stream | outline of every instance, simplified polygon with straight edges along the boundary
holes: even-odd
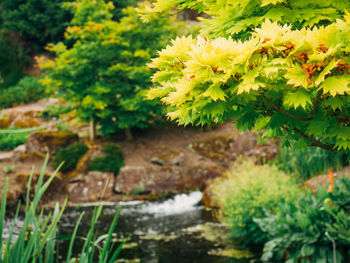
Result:
[[[200,203],[202,196],[202,192],[193,192],[189,194],[180,194],[164,201],[148,202],[135,201],[123,203],[113,239],[117,245],[126,238],[130,237],[129,241],[124,245],[116,263],[216,263],[242,263],[255,262],[253,255],[248,251],[233,244],[227,240],[228,231],[226,226],[216,220],[211,211],[206,210]],[[59,224],[59,235],[71,235],[80,214],[85,213],[78,232],[78,236],[85,236],[89,229],[89,225],[94,209],[98,204],[84,204],[79,206],[66,208]],[[107,234],[115,213],[119,210],[119,204],[105,202],[103,211],[95,227],[96,236]],[[58,251],[60,262],[64,262],[65,254],[68,248],[69,241],[59,241],[59,247]],[[84,240],[76,240],[75,244],[78,251]]]

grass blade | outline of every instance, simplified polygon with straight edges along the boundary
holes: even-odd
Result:
[[[84,211],[80,216],[75,226],[70,242],[68,251],[66,261],[67,263],[70,262],[72,253],[73,245],[76,238],[77,231],[81,221],[84,215]]]
[[[1,203],[0,214],[0,250],[0,255],[2,259],[2,257],[3,247],[3,240],[2,236],[3,234],[4,224],[6,209],[7,192],[8,184],[8,179],[6,179],[3,195]],[[2,260],[1,258],[1,262]]]
[[[102,263],[106,263],[108,259],[110,245],[112,237],[113,234],[117,223],[117,221],[119,217],[121,209],[121,205],[118,209],[118,210],[114,217],[109,230],[108,232],[108,236],[105,243],[103,247],[102,255],[100,261]]]

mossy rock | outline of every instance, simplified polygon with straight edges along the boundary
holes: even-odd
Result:
[[[243,155],[252,149],[256,148],[256,137],[252,134],[248,133],[232,132],[232,133],[216,135],[193,143],[189,146],[193,149],[198,153],[204,157],[208,158],[222,165],[229,166],[231,162],[235,161],[238,156]]]
[[[60,148],[73,144],[79,140],[79,136],[73,132],[67,131],[46,131],[40,132],[32,133],[29,137],[26,143],[26,152],[34,152],[49,153],[51,157],[56,154]]]

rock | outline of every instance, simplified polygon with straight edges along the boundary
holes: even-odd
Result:
[[[3,128],[17,127],[24,128],[37,127],[41,125],[41,121],[39,117],[38,116],[38,112],[34,111],[19,112],[7,110],[7,111],[1,114],[0,119],[0,127]]]
[[[166,149],[158,150],[158,152],[150,159],[151,163],[157,164],[162,166],[167,165],[176,165],[180,166],[183,163],[184,159],[185,156],[183,152],[180,152],[172,150],[165,148]]]
[[[206,162],[201,162],[188,167],[182,172],[180,179],[177,185],[177,189],[180,191],[198,190],[204,191],[212,180],[220,176],[226,172],[226,169],[221,166],[215,164],[211,164]]]
[[[54,179],[49,186],[42,198],[40,202],[42,203],[46,203],[50,202],[59,201],[67,195],[67,185],[66,183],[59,174],[56,174]],[[15,176],[16,183],[20,186],[22,196],[25,197],[27,192],[27,186],[30,175],[29,173],[20,173]],[[30,194],[30,198],[32,199],[35,191],[40,174],[41,173],[34,173],[32,180]],[[46,173],[45,172],[44,179],[44,183],[53,175]]]
[[[30,134],[30,135],[26,143],[26,152],[30,153],[33,152],[49,153],[51,157],[52,156],[57,153],[58,149],[67,146],[76,142],[79,140],[79,136],[76,134],[69,131],[58,131],[54,132],[50,131],[46,131],[44,132],[38,132]]]
[[[148,194],[150,193],[158,195],[163,195],[169,193],[175,193],[193,190],[204,190],[207,186],[210,180],[221,175],[226,171],[223,167],[213,164],[199,163],[185,168],[181,168],[175,165],[159,166],[124,166],[115,180],[114,189],[115,192],[121,194],[132,194],[137,192],[139,194]]]
[[[151,166],[147,167],[143,166],[126,166],[121,169],[119,175],[115,178],[114,190],[116,193],[125,194],[131,194],[137,191],[141,193],[148,193],[161,194],[165,192],[175,192],[176,190],[177,183],[180,177],[181,169],[176,166]]]
[[[235,133],[222,134],[213,136],[206,139],[195,142],[191,145],[194,150],[201,155],[210,159],[222,165],[229,166],[230,162],[234,161],[237,157],[243,154],[256,146],[256,138],[254,135],[247,133],[243,133],[233,132]]]
[[[258,163],[263,163],[274,158],[278,153],[278,145],[277,141],[270,141],[266,144],[262,145],[258,145],[256,135],[248,132],[244,133],[235,132],[233,133],[223,134],[217,135],[195,142],[187,147],[192,149],[204,157],[208,158],[225,167],[229,167],[231,162],[235,161],[239,156],[252,157],[256,158]]]
[[[26,148],[25,144],[21,144],[23,145],[18,145],[13,151],[17,153],[25,153],[26,149]]]
[[[106,172],[101,172],[93,171],[86,174],[82,174],[78,175],[79,181],[77,181],[68,185],[68,191],[69,201],[74,203],[81,202],[93,202],[101,200],[101,195],[106,187],[102,200],[108,200],[112,197],[113,193],[113,188],[114,174]],[[106,188],[107,181],[108,184]]]

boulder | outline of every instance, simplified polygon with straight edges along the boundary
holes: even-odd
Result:
[[[56,174],[54,179],[51,183],[40,201],[42,204],[51,202],[60,201],[67,195],[67,184],[59,174]],[[25,199],[27,191],[28,187],[27,188],[28,181],[30,177],[30,173],[20,173],[15,176],[15,181],[20,187],[20,195]],[[33,175],[30,192],[30,198],[32,199],[34,195],[37,184],[40,174],[40,173],[35,172]],[[44,179],[44,183],[53,175],[45,172]]]
[[[114,191],[119,194],[132,194],[137,192],[139,194],[147,194],[151,193],[160,196],[169,193],[173,193],[184,192],[192,190],[204,190],[208,185],[209,181],[223,174],[226,170],[222,167],[218,165],[205,163],[201,163],[195,164],[182,168],[176,165],[156,166],[157,165],[149,166],[126,166],[122,168],[118,176],[115,178]]]
[[[184,159],[185,156],[183,152],[180,152],[176,151],[166,148],[162,149],[159,149],[155,154],[150,160],[150,162],[155,164],[163,166],[166,165],[176,165],[180,166],[183,163]]]
[[[240,155],[242,155],[248,151],[256,146],[256,137],[250,133],[246,133],[232,132],[234,133],[222,134],[213,136],[193,143],[191,146],[195,151],[201,155],[214,161],[222,165],[228,166],[232,162]]]
[[[105,188],[104,196],[103,194],[102,200],[110,200],[113,194],[113,186],[114,176],[112,173],[104,172],[93,171],[86,174],[80,174],[76,177],[74,181],[68,185],[68,191],[69,201],[74,203],[81,202],[93,202],[101,200],[101,196]],[[109,184],[106,186],[107,182]]]
[[[26,152],[30,153],[33,152],[49,153],[51,157],[52,156],[57,153],[60,148],[67,146],[76,142],[79,140],[79,136],[76,134],[69,131],[46,131],[40,132],[32,133],[29,137],[26,143]]]
[[[148,193],[161,194],[167,192],[173,192],[177,191],[177,183],[181,175],[181,169],[177,166],[126,166],[121,169],[119,175],[115,178],[114,190],[116,193],[123,194],[131,194],[135,192],[147,194]]]
[[[265,144],[258,144],[256,135],[249,132],[244,133],[236,132],[231,133],[215,135],[205,139],[192,143],[189,147],[204,157],[208,158],[217,163],[223,166],[227,167],[240,156],[248,157],[252,157],[256,159],[258,163],[263,163],[276,157],[278,153],[278,145],[277,141],[269,141]]]
[[[204,191],[208,186],[212,180],[224,174],[227,170],[223,167],[216,164],[212,164],[207,162],[201,162],[188,167],[181,173],[180,179],[177,184],[177,189],[180,191],[199,190]]]

